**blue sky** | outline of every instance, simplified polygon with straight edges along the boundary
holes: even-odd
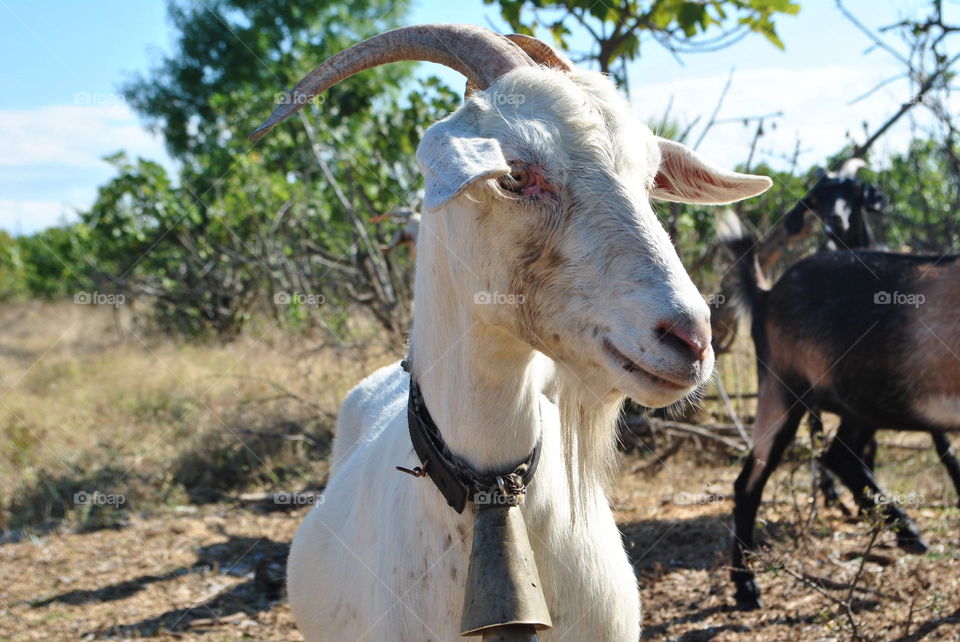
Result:
[[[161,141],[145,130],[117,94],[117,88],[131,73],[148,69],[170,46],[173,36],[168,27],[163,0],[98,0],[94,2],[65,2],[61,0],[0,0],[0,87],[0,213],[0,229],[23,234],[55,223],[93,202],[97,186],[111,177],[111,170],[100,157],[118,150],[168,163]],[[784,114],[760,143],[760,156],[775,163],[801,140],[804,166],[819,162],[842,146],[845,132],[860,133],[862,120],[877,124],[909,97],[905,84],[893,84],[868,100],[851,106],[848,101],[897,70],[889,56],[880,50],[863,55],[870,42],[840,15],[831,0],[801,0],[801,15],[780,19],[780,33],[787,51],[779,51],[758,35],[720,52],[685,56],[683,66],[656,45],[648,44],[642,58],[630,67],[632,101],[639,118],[659,117],[672,101],[671,115],[682,122],[708,117],[732,68],[737,71],[720,116],[730,118],[782,110]],[[476,0],[415,0],[410,22],[467,22],[504,28],[494,8]],[[744,161],[752,132],[736,122],[714,128],[699,150],[723,165]],[[872,27],[888,24],[926,4],[918,0],[848,0],[847,6]],[[880,152],[901,149],[911,135],[907,122],[886,138]],[[463,81],[454,73],[433,65],[429,70],[458,85]]]

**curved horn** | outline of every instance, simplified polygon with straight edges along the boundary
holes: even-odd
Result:
[[[521,48],[534,62],[560,71],[569,72],[573,71],[574,65],[567,57],[546,43],[534,37],[515,33],[505,37]],[[476,85],[468,79],[463,97],[467,98],[478,90]]]
[[[569,72],[573,71],[574,67],[573,63],[564,55],[548,44],[534,37],[521,34],[510,34],[505,36],[520,47],[534,62],[562,71]]]
[[[481,89],[487,88],[496,78],[518,67],[534,65],[533,61],[519,48],[502,36],[490,30],[472,25],[450,24],[432,24],[405,27],[383,33],[352,46],[328,59],[303,78],[274,111],[249,137],[255,142],[277,124],[299,111],[309,100],[335,84],[361,71],[392,62],[410,60],[437,62],[460,72]]]

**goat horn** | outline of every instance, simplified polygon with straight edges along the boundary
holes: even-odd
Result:
[[[538,39],[531,36],[520,34],[510,34],[505,37],[518,45],[534,62],[562,71],[567,72],[573,71],[574,67],[573,63],[563,54],[548,44]]]
[[[535,65],[529,56],[503,36],[484,28],[462,24],[432,24],[405,27],[382,33],[352,46],[328,59],[303,78],[274,111],[249,137],[255,142],[276,125],[297,112],[312,98],[337,83],[361,71],[392,62],[410,60],[436,62],[456,70],[481,89],[487,88],[500,76],[516,68]]]
[[[505,37],[521,48],[535,63],[566,72],[572,72],[575,66],[567,57],[546,43],[534,37],[515,33]],[[477,86],[468,79],[463,97],[467,98],[478,90]]]

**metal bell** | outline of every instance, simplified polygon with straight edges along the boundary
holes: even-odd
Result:
[[[476,511],[473,543],[468,569],[461,623],[461,636],[483,636],[484,641],[529,642],[537,640],[536,631],[550,628],[552,623],[542,590],[542,586],[520,508],[505,505],[490,507],[478,507]]]

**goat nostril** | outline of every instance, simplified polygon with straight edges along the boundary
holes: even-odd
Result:
[[[705,338],[699,333],[691,330],[685,322],[681,321],[664,319],[657,324],[654,329],[658,339],[684,354],[690,354],[697,360],[702,360],[706,351],[710,344],[709,336]]]

